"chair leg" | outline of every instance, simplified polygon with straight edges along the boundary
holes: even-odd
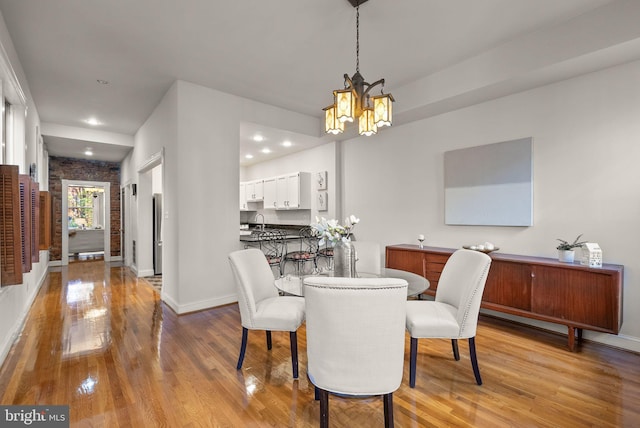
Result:
[[[393,393],[383,394],[384,410],[385,428],[394,428],[393,403]]]
[[[241,370],[243,362],[245,354],[247,341],[248,331],[249,330],[243,327],[242,334],[242,339],[239,358],[237,364],[237,370]]]
[[[266,330],[266,337],[267,349],[270,350],[272,349],[272,338],[271,331]]]
[[[451,339],[452,345],[452,347],[454,358],[457,361],[461,360],[460,359],[459,352],[458,343],[457,339]]]
[[[293,373],[293,378],[298,380],[298,362],[297,339],[297,333],[294,331],[290,333],[290,341],[291,353]]]
[[[475,337],[472,337],[467,340],[469,341],[470,357],[475,378],[478,385],[482,385],[482,381],[477,360],[477,357],[475,343]]]
[[[329,407],[328,398],[329,394],[328,391],[318,388],[320,393],[320,428],[329,428],[329,412],[328,405]]]
[[[413,388],[415,387],[416,369],[417,349],[418,345],[418,339],[411,337],[410,348],[410,387]]]

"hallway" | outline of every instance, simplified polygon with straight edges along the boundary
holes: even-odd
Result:
[[[273,333],[273,349],[267,352],[263,334],[251,331],[243,370],[236,371],[235,366],[240,339],[240,320],[237,305],[233,304],[178,317],[159,300],[159,294],[144,280],[135,278],[128,269],[99,261],[77,262],[49,273],[32,307],[21,336],[16,341],[0,372],[0,404],[69,404],[72,427],[225,427],[268,426],[317,427],[320,410],[306,376],[306,344],[304,324],[299,331],[300,380],[292,381],[287,333]],[[394,395],[396,426],[496,426],[591,426],[614,427],[634,426],[640,418],[640,356],[587,342],[575,354],[565,349],[566,337],[525,327],[483,316],[478,327],[478,356],[484,382],[479,388],[474,382],[466,343],[460,342],[461,362],[453,360],[449,340],[424,341],[419,350],[417,388],[408,387],[408,351],[403,383]],[[377,398],[349,399],[330,397],[331,427],[382,426],[382,402]]]

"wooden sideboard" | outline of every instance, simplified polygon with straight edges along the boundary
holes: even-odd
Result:
[[[568,329],[568,348],[575,351],[577,334],[578,342],[582,337],[582,329],[618,334],[622,323],[623,265],[605,264],[600,268],[592,268],[575,263],[562,263],[554,259],[506,254],[495,252],[490,254],[492,261],[482,301],[482,308],[529,318],[566,325]],[[416,245],[401,244],[386,247],[386,267],[408,271],[422,275],[430,281],[431,287],[424,294],[435,295],[439,278],[446,261],[455,249],[432,247],[420,248]]]

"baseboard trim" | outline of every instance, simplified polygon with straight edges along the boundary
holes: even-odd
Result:
[[[39,291],[47,276],[50,263],[48,260],[48,255],[42,259],[46,260],[46,265],[40,270],[40,275],[32,292],[28,296],[22,311],[17,321],[13,326],[10,333],[5,341],[0,348],[0,368],[4,363],[6,358],[11,350],[13,345],[23,331],[26,321],[32,306]]]
[[[239,301],[236,294],[210,299],[184,304],[179,304],[169,296],[162,292],[161,294],[161,298],[176,314],[181,315],[208,309],[233,303]]]
[[[154,276],[154,274],[155,274],[153,269],[144,269],[146,270],[141,270],[137,271],[137,276],[140,277]]]

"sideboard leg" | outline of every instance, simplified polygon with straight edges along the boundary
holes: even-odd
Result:
[[[568,347],[570,351],[574,352],[575,350],[576,336],[575,331],[576,329],[572,326],[568,326]]]

